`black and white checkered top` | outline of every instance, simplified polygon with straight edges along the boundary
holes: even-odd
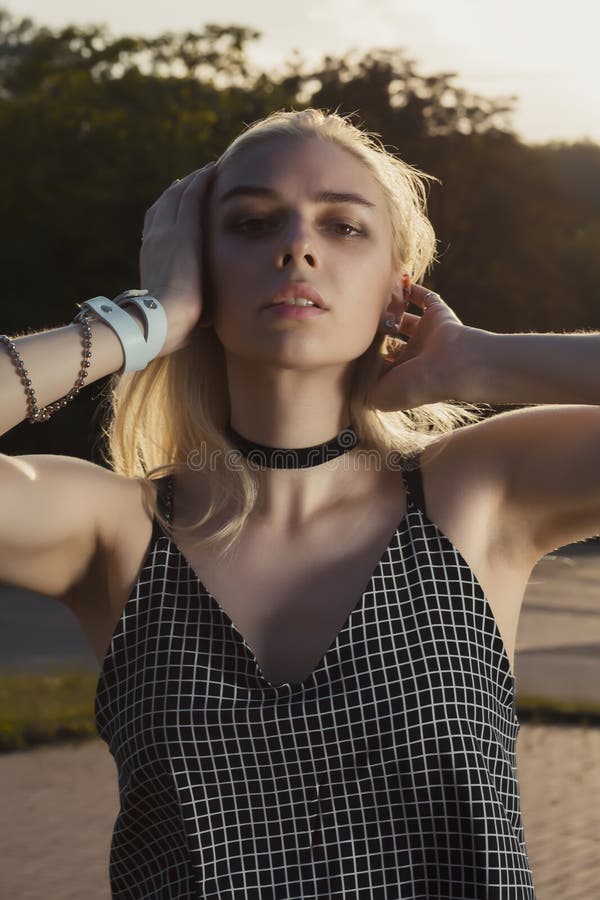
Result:
[[[117,764],[120,807],[111,842],[109,871],[112,895],[117,900],[242,900],[312,900],[318,898],[413,900],[527,900],[535,895],[522,822],[516,766],[516,741],[520,725],[515,712],[515,681],[503,642],[484,592],[462,555],[425,513],[420,468],[404,472],[408,506],[358,603],[312,673],[301,683],[272,684],[265,678],[248,643],[155,519],[148,554],[116,627],[99,676],[95,706],[96,726]],[[159,503],[171,522],[173,478],[160,479]]]

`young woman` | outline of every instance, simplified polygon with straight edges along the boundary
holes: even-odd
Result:
[[[534,564],[552,549],[600,532],[599,334],[503,335],[464,325],[440,297],[417,284],[435,258],[435,237],[425,211],[426,176],[386,151],[375,138],[336,114],[307,110],[276,113],[244,130],[217,161],[172,184],[146,214],[141,255],[141,298],[114,305],[102,297],[70,326],[16,339],[1,356],[3,432],[23,419],[23,393],[13,370],[22,353],[40,408],[65,394],[78,367],[80,322],[93,342],[87,381],[112,373],[108,468],[58,456],[1,457],[0,579],[67,602],[81,623],[100,664],[95,721],[118,766],[121,806],[111,845],[110,875],[113,898],[462,898],[533,898],[534,892],[521,815],[516,763],[514,648],[522,597]],[[133,366],[126,353],[148,349],[161,310],[167,326],[150,360]],[[480,404],[549,404],[483,418]],[[109,319],[127,307],[122,331]]]

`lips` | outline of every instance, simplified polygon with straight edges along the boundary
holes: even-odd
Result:
[[[281,304],[286,300],[297,297],[302,297],[312,301],[320,308],[324,310],[328,309],[323,299],[318,291],[308,282],[297,281],[295,282],[289,282],[282,286],[266,305],[265,308]]]

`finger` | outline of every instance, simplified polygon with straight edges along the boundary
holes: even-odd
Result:
[[[181,196],[177,214],[178,218],[196,222],[198,218],[199,206],[202,202],[210,184],[214,178],[216,162],[198,171],[186,187]]]
[[[196,176],[196,172],[189,174],[182,179],[175,179],[168,188],[164,191],[159,200],[161,207],[161,211],[167,216],[170,225],[174,225],[177,219],[178,212],[182,197],[191,180]]]
[[[162,218],[164,216],[166,224],[174,225],[177,218],[180,203],[182,198],[189,187],[208,174],[216,166],[216,162],[211,162],[179,179],[175,179],[163,192],[148,211],[149,214],[154,209],[154,215],[159,211]],[[146,231],[149,225],[145,226]]]
[[[177,195],[175,191],[176,182],[173,182],[157,199],[146,211],[144,218],[143,232],[148,232],[154,220],[158,216],[168,224],[174,221],[177,205]]]
[[[154,224],[156,218],[159,213],[159,207],[156,203],[145,212],[141,235],[142,243],[146,239]]]
[[[403,299],[394,298],[382,317],[381,326],[385,331],[390,331],[394,334],[403,329],[404,324],[413,322],[417,323],[422,317],[407,312],[406,309],[410,302],[408,298],[401,298]]]
[[[404,313],[400,322],[398,323],[400,332],[410,335],[414,333],[422,319],[424,317],[408,313]]]
[[[168,193],[172,195],[176,193],[182,193],[187,187],[198,175],[211,169],[216,166],[216,162],[211,162],[200,168],[189,173],[182,178],[175,178],[160,196],[163,197]]]
[[[441,296],[429,288],[424,287],[420,285],[412,285],[412,289],[411,293],[410,302],[418,306],[424,310],[436,304],[443,303]]]
[[[388,343],[382,356],[384,367],[392,367],[400,361],[407,347],[407,342],[398,337],[394,337],[393,343]]]
[[[181,179],[177,179],[171,184],[167,190],[172,193],[177,193],[179,199],[192,187],[197,188],[198,181],[203,182],[207,176],[212,175],[217,163],[213,161],[185,176]]]
[[[212,161],[197,169],[189,173],[182,178],[178,178],[173,181],[167,190],[169,190],[174,187],[180,186],[178,190],[184,190],[190,183],[193,180],[200,174],[208,171],[212,169],[216,166],[216,162]]]

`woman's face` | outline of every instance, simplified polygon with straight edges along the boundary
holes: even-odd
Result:
[[[383,194],[367,168],[341,147],[321,140],[277,137],[251,147],[227,163],[217,176],[208,209],[209,235],[207,257],[213,287],[212,318],[214,328],[227,353],[244,359],[287,368],[308,368],[346,362],[362,356],[374,339],[400,273],[392,271],[391,228]],[[288,281],[306,281],[316,288],[328,309],[321,315],[299,318],[278,315],[264,307]],[[358,195],[349,202],[336,198],[318,199],[323,192]],[[227,199],[228,193],[243,186],[262,189],[258,192],[239,192]]]

